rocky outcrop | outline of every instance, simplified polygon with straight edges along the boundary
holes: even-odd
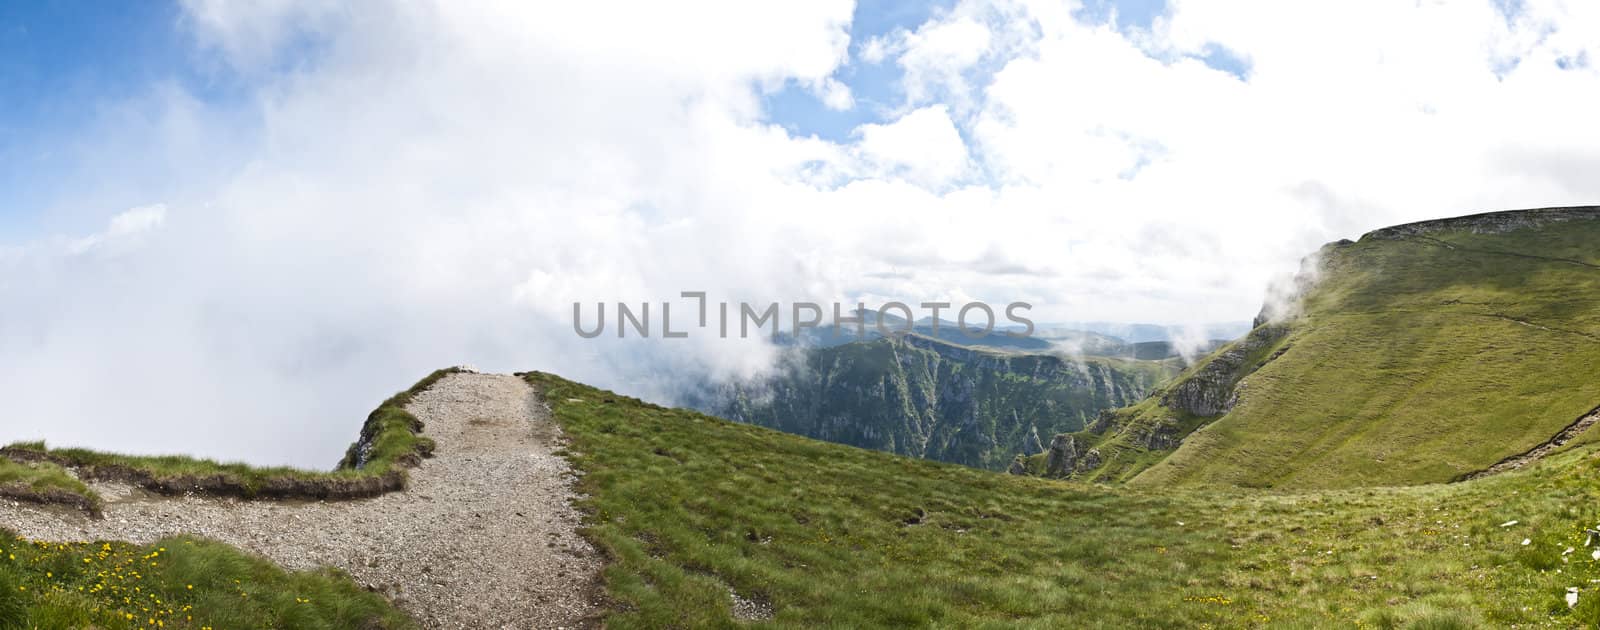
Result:
[[[1285,348],[1262,360],[1252,360],[1264,350],[1277,344],[1288,332],[1288,327],[1279,325],[1269,325],[1256,328],[1243,339],[1210,357],[1193,373],[1170,386],[1162,395],[1162,405],[1172,410],[1203,417],[1213,417],[1228,412],[1237,401],[1235,387],[1239,380],[1281,354]]]
[[[1566,221],[1600,219],[1600,206],[1563,207],[1492,212],[1442,219],[1417,222],[1384,228],[1366,233],[1360,240],[1377,239],[1399,239],[1449,231],[1463,231],[1482,234],[1494,234]]]
[[[1102,461],[1102,457],[1099,448],[1090,448],[1079,461],[1078,470],[1083,471],[1093,470],[1099,467]]]
[[[1088,448],[1085,442],[1072,435],[1062,434],[1054,437],[1049,448],[1045,453],[1045,476],[1059,478],[1070,477],[1078,473],[1094,470],[1102,464],[1103,458],[1098,448]]]
[[[1132,433],[1130,441],[1136,446],[1149,450],[1171,450],[1176,449],[1183,437],[1180,433],[1177,418],[1168,418],[1155,424],[1138,427]]]
[[[1076,470],[1079,456],[1077,442],[1073,436],[1062,434],[1054,437],[1046,454],[1045,475],[1052,477],[1062,477]]]
[[[1090,424],[1085,429],[1091,433],[1104,434],[1116,425],[1118,415],[1117,410],[1102,410]],[[1042,449],[1037,449],[1032,452],[1042,452]]]

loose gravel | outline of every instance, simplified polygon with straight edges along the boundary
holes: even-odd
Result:
[[[437,441],[436,455],[411,472],[408,490],[375,498],[344,502],[274,502],[198,497],[163,498],[126,484],[93,484],[106,503],[103,520],[91,520],[77,511],[0,501],[0,524],[30,539],[53,541],[110,539],[146,543],[177,534],[191,534],[223,541],[264,556],[296,571],[326,565],[347,571],[360,584],[383,593],[426,628],[553,628],[598,626],[600,557],[576,532],[581,518],[573,506],[575,473],[556,452],[564,439],[531,386],[514,376],[462,373],[450,375],[413,399],[408,409],[425,423],[424,434]]]

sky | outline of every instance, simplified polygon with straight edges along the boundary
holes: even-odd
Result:
[[[0,442],[26,438],[134,452],[173,452],[324,468],[336,461],[371,406],[436,367],[463,363],[494,371],[539,369],[668,403],[687,382],[760,376],[778,351],[753,340],[580,338],[572,329],[573,302],[670,302],[687,314],[681,291],[706,291],[711,302],[1030,302],[1034,320],[1195,324],[1252,318],[1271,284],[1322,243],[1394,223],[1490,210],[1595,203],[1600,197],[1600,69],[1600,4],[1559,0],[1273,3],[1232,0],[1009,0],[620,3],[406,2],[349,5],[297,0],[248,3],[196,0],[173,3],[4,3],[0,12]]]

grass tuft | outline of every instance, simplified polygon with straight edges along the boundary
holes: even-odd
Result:
[[[433,440],[419,435],[424,424],[403,408],[418,394],[449,374],[461,371],[458,367],[435,371],[410,388],[391,397],[370,414],[358,438],[335,470],[328,472],[282,467],[256,467],[241,463],[225,463],[185,456],[148,456],[108,453],[78,448],[51,449],[43,441],[17,442],[0,449],[0,457],[36,465],[48,464],[76,469],[82,478],[129,482],[162,494],[194,493],[245,498],[351,499],[369,497],[405,488],[406,469],[417,465],[434,450]]]
[[[83,483],[59,466],[48,462],[23,463],[0,457],[0,498],[48,504],[60,504],[81,509],[97,517],[101,514],[102,499]]]
[[[345,575],[333,571],[287,572],[264,560],[223,544],[191,537],[168,538],[149,545],[108,542],[45,543],[28,541],[0,528],[0,630],[31,628],[99,628],[105,630],[160,628],[222,628],[389,629],[412,628],[415,624],[379,596],[362,589]]]

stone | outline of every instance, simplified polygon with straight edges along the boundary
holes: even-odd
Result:
[[[1046,475],[1050,477],[1064,477],[1075,471],[1079,456],[1078,447],[1072,435],[1060,434],[1054,437],[1047,451],[1046,466]]]

